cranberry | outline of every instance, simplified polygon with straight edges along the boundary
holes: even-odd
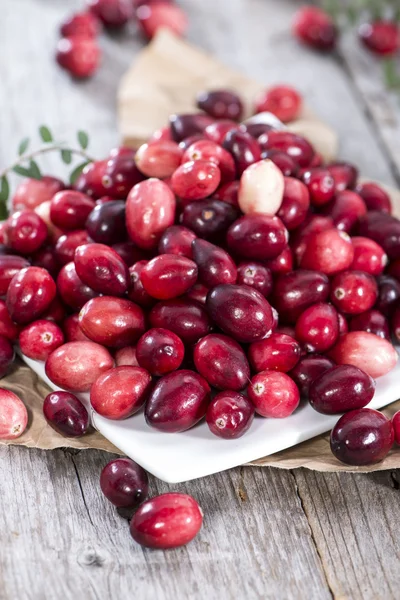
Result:
[[[387,270],[387,274],[395,278],[399,281],[400,279],[400,259],[396,259],[390,263]],[[386,258],[386,265],[387,263],[387,256]]]
[[[60,269],[60,266],[57,261],[55,256],[53,247],[49,246],[42,248],[36,252],[31,256],[32,265],[46,269],[54,279],[57,276]],[[0,265],[1,263],[1,257],[0,259]]]
[[[292,25],[294,35],[304,44],[320,51],[330,51],[335,47],[338,35],[338,30],[333,20],[330,15],[320,8],[312,6],[304,6],[296,12]]]
[[[125,222],[125,202],[121,200],[113,201],[95,206],[88,216],[85,225],[87,231],[91,239],[95,242],[102,244],[111,245],[121,240],[127,238],[127,232]]]
[[[243,104],[237,93],[226,90],[212,90],[214,91],[201,92],[198,94],[196,99],[197,107],[199,108],[215,119],[231,119],[234,121],[240,121],[243,115]]]
[[[363,23],[359,29],[359,37],[364,46],[374,53],[380,56],[391,56],[395,54],[399,48],[400,44],[400,34],[398,24],[393,21],[377,20],[370,23]]]
[[[179,368],[183,361],[185,349],[182,341],[174,332],[161,328],[153,328],[144,333],[138,342],[136,349],[136,355],[139,365],[155,376],[161,376],[166,374]]]
[[[228,228],[237,218],[239,213],[237,209],[228,203],[212,199],[193,202],[186,205],[181,216],[181,221],[183,225],[193,230],[197,236],[204,238],[220,240],[221,234],[225,233]]]
[[[174,254],[183,256],[192,259],[192,242],[196,237],[195,233],[186,227],[178,225],[173,225],[165,230],[160,239],[158,247],[159,254]]]
[[[5,302],[0,299],[0,335],[3,336],[12,341],[15,341],[18,337],[19,331],[19,327],[12,321]]]
[[[264,338],[271,331],[273,323],[273,317],[271,307],[265,298],[256,290],[247,286],[222,284],[217,286],[211,290],[207,297],[206,307],[210,316],[218,327],[238,341],[245,343],[250,343]]]
[[[97,296],[98,294],[88,286],[81,281],[76,272],[75,264],[72,262],[64,266],[61,270],[57,278],[57,288],[63,302],[74,310],[80,310],[87,301]]]
[[[133,15],[133,6],[131,0],[88,0],[90,11],[103,22],[104,25],[108,27],[122,27],[130,20]]]
[[[9,285],[6,298],[6,302],[9,313],[12,319],[19,324],[26,324],[31,322],[41,315],[50,305],[56,295],[56,285],[53,279],[46,270],[38,267],[28,267],[21,270],[14,276]]]
[[[71,190],[65,190],[59,192],[52,197],[50,208],[50,217],[53,224],[65,230],[71,230],[82,229],[85,225],[86,219],[95,206],[94,200],[88,196],[80,192]]]
[[[26,356],[32,359],[42,361],[46,360],[51,352],[63,344],[64,340],[64,336],[60,327],[51,321],[42,319],[34,322],[29,325],[22,330],[19,336],[19,341],[21,352]]]
[[[2,255],[0,258],[0,296],[4,296],[7,292],[10,283],[13,277],[23,269],[31,266],[28,260],[19,256],[13,255]]]
[[[46,420],[52,428],[60,434],[67,437],[80,437],[87,433],[90,426],[90,421],[88,413],[86,409],[76,396],[68,392],[60,391],[49,393],[44,400],[43,407],[43,413]]]
[[[359,183],[355,190],[363,199],[369,211],[380,211],[391,214],[392,210],[391,201],[389,196],[384,189],[377,184],[372,182]]]
[[[290,377],[293,379],[300,391],[301,397],[308,397],[311,384],[315,380],[321,375],[330,369],[334,366],[334,362],[326,356],[322,356],[315,354],[302,357],[290,373]]]
[[[278,256],[263,263],[274,275],[280,275],[288,273],[293,270],[293,254],[290,247],[286,246],[283,250]]]
[[[53,321],[58,324],[62,323],[66,316],[66,308],[57,295],[51,303],[45,312],[41,316],[42,319]]]
[[[86,231],[82,230],[74,231],[67,234],[63,235],[58,239],[54,249],[55,255],[57,260],[60,265],[64,265],[74,260],[75,251],[79,246],[91,243],[91,241]]]
[[[288,235],[287,231],[282,222],[277,216],[273,217],[257,213],[253,213],[242,217],[232,224],[227,233],[227,240],[228,246],[233,253],[242,257],[259,260],[264,260],[274,258],[279,255],[287,244]]]
[[[112,245],[112,247],[122,259],[129,267],[133,265],[138,261],[148,259],[149,255],[145,250],[140,249],[131,241],[117,243]]]
[[[394,433],[394,439],[396,443],[396,444],[400,445],[400,411],[398,411],[393,415],[392,420],[392,425]]]
[[[208,139],[205,134],[206,133],[198,133],[190,136],[181,140],[179,144],[180,149],[184,152],[191,146],[195,143],[202,140],[206,140]],[[188,162],[184,160],[183,162]]]
[[[63,330],[65,337],[66,342],[78,341],[91,341],[83,332],[79,324],[79,314],[73,314],[66,318],[63,323]]]
[[[273,333],[268,338],[251,344],[249,348],[248,355],[251,365],[255,372],[260,372],[266,370],[274,370],[283,372],[287,372],[294,368],[300,358],[301,352],[300,346],[295,339],[288,335],[281,333]]]
[[[388,260],[387,256],[382,247],[371,239],[364,237],[353,237],[352,242],[354,250],[354,256],[352,264],[350,266],[350,270],[356,270],[363,271],[372,275],[376,276],[381,274],[387,264]]]
[[[264,417],[275,418],[284,418],[292,414],[299,404],[300,400],[299,390],[294,382],[289,376],[284,373],[276,371],[264,371],[252,377],[248,390],[248,397],[255,407],[256,413]]]
[[[24,255],[28,255],[33,253],[43,245],[47,238],[48,233],[46,224],[34,211],[28,210],[24,210],[15,213],[8,219],[6,232],[7,240],[7,245],[16,252]]]
[[[296,339],[304,344],[308,352],[324,352],[333,346],[339,335],[339,324],[337,312],[335,308],[329,304],[323,303],[318,303],[307,308],[300,316],[297,321],[295,330],[296,332]]]
[[[12,201],[13,210],[33,209],[46,201],[50,201],[53,195],[64,188],[63,182],[59,179],[49,176],[44,176],[40,179],[26,178],[19,184],[14,194]]]
[[[336,424],[331,433],[330,445],[333,453],[337,459],[344,463],[356,466],[370,465],[378,462],[384,459],[393,445],[394,435],[391,421],[384,415],[378,411],[366,408],[351,411],[342,416]]]
[[[168,329],[180,337],[184,343],[190,345],[195,343],[201,338],[209,333],[211,329],[211,325],[210,320],[205,309],[195,301],[191,301],[186,299],[176,299],[157,303],[150,312],[149,317],[151,327]]]
[[[400,224],[399,220],[385,213],[377,211],[371,211],[364,217],[360,219],[358,230],[358,234],[372,239],[382,247],[391,260],[400,258]]]
[[[377,310],[369,310],[352,318],[350,322],[350,331],[365,331],[376,335],[390,341],[390,332],[388,322],[385,316]]]
[[[132,366],[139,367],[139,364],[137,360],[136,353],[136,346],[125,346],[124,348],[118,349],[115,353],[115,360],[116,366]]]
[[[2,335],[0,335],[0,378],[2,378],[8,371],[10,367],[14,360],[14,350],[12,345],[9,339]]]
[[[0,387],[0,403],[1,407],[0,416],[0,440],[12,440],[21,436],[24,432],[28,423],[28,415],[27,410],[21,399],[17,395],[10,391]]]
[[[146,404],[145,413],[147,423],[158,430],[168,432],[182,432],[194,426],[198,421],[204,417],[210,400],[210,388],[206,380],[198,374],[190,370],[178,370],[170,373],[162,377],[156,384]]]
[[[287,122],[292,121],[299,117],[302,106],[302,97],[293,87],[285,85],[277,85],[260,93],[256,99],[255,110],[256,113],[265,112],[272,112],[277,118],[283,122]]]
[[[174,172],[179,166],[181,162],[183,151],[176,142],[169,140],[161,140],[143,144],[137,151],[135,157],[137,167],[142,173],[148,177],[153,177],[161,179],[171,177]]]
[[[91,77],[98,69],[101,57],[101,50],[97,42],[94,38],[77,36],[71,37],[64,37],[59,40],[57,47],[56,59],[59,65],[64,69],[70,72],[72,76],[81,79]]]
[[[90,196],[97,199],[108,195],[103,183],[103,178],[107,164],[107,160],[103,160],[101,161],[95,161],[86,165],[77,179],[73,187],[77,190]]]
[[[229,130],[224,137],[222,145],[227,151],[231,153],[234,159],[236,167],[237,176],[240,177],[246,169],[249,166],[257,162],[261,159],[261,149],[259,143],[248,133],[238,130]]]
[[[78,276],[84,283],[97,292],[119,296],[123,295],[128,290],[129,274],[128,269],[126,265],[120,257],[114,250],[103,244],[94,243],[79,246],[75,252],[74,260],[76,272]]]
[[[360,314],[372,308],[376,301],[378,296],[378,288],[375,279],[370,275],[361,271],[345,271],[336,275],[331,284],[331,300],[340,311],[349,314]]]
[[[205,305],[208,292],[209,292],[209,288],[201,283],[197,283],[186,293],[186,298],[193,300],[201,304],[201,305]]]
[[[232,390],[236,391],[241,390],[247,385],[250,377],[250,368],[245,354],[240,345],[234,340],[227,336],[219,334],[210,334],[199,341],[196,345],[194,351],[194,362],[197,370],[208,382],[212,386],[218,389],[225,390]]]
[[[311,202],[314,206],[319,206],[324,205],[334,198],[335,190],[335,183],[333,177],[327,168],[317,167],[305,171],[302,176],[303,181],[309,191]]]
[[[171,134],[171,130],[169,126],[165,126],[160,128],[153,132],[149,139],[149,143],[155,141],[162,141],[166,140],[171,141],[172,139]]]
[[[145,308],[152,307],[155,303],[155,299],[150,296],[145,290],[142,283],[141,278],[141,273],[149,261],[143,260],[137,262],[129,268],[130,280],[130,287],[128,293],[129,298],[134,302]]]
[[[352,331],[342,336],[341,336],[335,346],[329,352],[330,357],[338,364],[351,364],[360,368],[375,379],[386,374],[393,369],[398,359],[398,354],[390,342],[376,335],[362,331]]]
[[[282,204],[277,214],[284,224],[286,228],[290,231],[296,228],[305,220],[310,204],[310,195],[306,186],[300,181],[291,177],[284,177],[284,190]]]
[[[323,373],[313,381],[309,389],[309,400],[312,407],[317,411],[323,414],[338,414],[352,410],[362,408],[368,404],[372,399],[375,393],[375,382],[370,376],[357,367],[350,365],[339,365],[331,368]]]
[[[290,244],[297,264],[299,264],[305,251],[308,241],[313,234],[319,232],[324,231],[333,227],[333,221],[330,217],[314,214],[307,217],[291,236]]]
[[[239,264],[237,271],[237,278],[236,282],[240,285],[246,285],[255,289],[261,293],[264,297],[268,297],[272,290],[273,282],[270,269],[264,265],[251,261],[246,261]],[[222,283],[235,283],[235,281],[219,281]]]
[[[128,232],[131,239],[138,247],[145,249],[153,249],[157,247],[162,234],[167,227],[173,225],[175,218],[176,201],[173,193],[170,189],[167,184],[157,179],[152,178],[135,185],[128,195],[126,206],[126,219]]]
[[[197,281],[198,270],[195,262],[183,256],[171,254],[161,254],[150,261],[144,266],[141,272],[140,277],[142,283],[145,291],[154,298],[161,300],[168,300],[184,294]]]
[[[148,492],[148,477],[146,471],[131,459],[123,457],[110,461],[103,469],[100,476],[100,485],[102,492],[107,499],[118,508],[135,508],[141,504],[147,496]]]
[[[139,6],[136,12],[137,21],[144,35],[150,40],[155,35],[160,28],[166,28],[170,30],[176,35],[180,37],[184,36],[188,27],[188,21],[185,13],[181,7],[166,1],[162,2],[148,3]]]
[[[390,316],[393,311],[399,303],[400,295],[400,282],[394,278],[388,275],[382,275],[377,278],[378,288],[378,293],[375,308],[386,316]]]
[[[276,214],[281,207],[284,190],[284,178],[279,168],[269,159],[265,159],[254,163],[245,169],[241,177],[238,195],[238,201],[240,208],[245,214],[252,213],[261,213],[268,216],[272,216]]]
[[[354,250],[349,236],[344,232],[332,228],[318,233],[313,233],[307,241],[304,253],[299,264],[302,268],[320,271],[328,275],[333,275],[348,268],[352,263],[354,256]]]
[[[85,392],[89,391],[91,386],[100,375],[113,367],[113,360],[107,349],[93,342],[80,341],[76,342],[69,342],[61,346],[52,352],[45,363],[45,369],[47,377],[56,385],[68,391],[77,392]]]
[[[269,150],[273,149],[282,151],[289,155],[296,163],[301,168],[309,167],[314,155],[314,150],[310,143],[304,138],[296,134],[286,131],[277,131],[273,130],[260,136],[259,141],[262,150]]]
[[[100,33],[101,29],[101,25],[97,17],[93,14],[89,12],[83,12],[74,14],[66,20],[63,23],[60,28],[60,33],[62,37],[70,37],[74,36],[91,37],[96,38]]]
[[[213,196],[214,199],[220,201],[225,202],[233,206],[238,208],[238,193],[240,182],[238,181],[233,181],[220,186],[216,191]]]
[[[259,120],[256,114],[256,116],[246,120],[246,124],[242,123],[240,129],[245,131],[249,134],[257,140],[262,134],[267,133],[275,128],[272,125],[262,122],[262,118]]]
[[[197,502],[189,495],[177,493],[168,493],[153,498],[143,503],[135,513],[130,524],[130,532],[134,540],[143,546],[159,549],[175,548],[189,543],[199,532],[202,524],[203,514]]]
[[[302,313],[309,307],[314,304],[325,301],[329,295],[329,279],[322,273],[306,270],[299,270],[279,276],[275,282],[273,298],[273,304],[284,321],[294,324]]]
[[[144,177],[137,167],[132,150],[130,153],[124,153],[110,157],[106,164],[101,180],[101,183],[107,195],[111,196],[115,199],[125,199],[128,195],[133,186],[143,181]]]
[[[232,156],[229,152],[213,141],[206,139],[203,139],[196,141],[186,149],[182,159],[182,163],[200,160],[214,162],[218,167],[221,174],[221,183],[228,183],[235,179],[236,169],[234,160]]]
[[[253,405],[246,397],[239,393],[234,391],[224,391],[217,394],[211,402],[207,410],[206,417],[207,424],[211,432],[215,435],[224,439],[235,439],[240,437],[246,433],[253,422],[255,410]]]
[[[234,120],[225,119],[212,122],[204,129],[204,133],[207,138],[213,141],[218,144],[222,144],[227,134],[232,131],[242,132],[244,131],[243,126],[238,124]]]
[[[198,267],[199,278],[204,284],[210,288],[222,283],[235,283],[237,275],[237,268],[230,255],[221,248],[201,239],[197,239],[192,243],[193,253],[193,258]]]
[[[172,137],[178,143],[192,135],[201,134],[205,131],[208,126],[214,123],[214,119],[209,116],[202,113],[196,113],[192,114],[175,114],[170,116],[170,126]],[[233,124],[237,127],[236,123]]]
[[[93,341],[103,345],[115,348],[119,348],[136,342],[145,330],[145,321],[143,312],[141,308],[129,300],[107,296],[102,296],[93,299],[86,303],[82,309],[79,316],[79,323],[84,333]]]
[[[357,168],[353,165],[349,163],[345,162],[334,162],[327,165],[326,168],[330,173],[334,180],[335,184],[335,191],[339,192],[346,190],[344,189],[353,188],[356,184],[358,176],[358,172]]]
[[[284,152],[277,150],[269,150],[261,152],[262,159],[270,159],[279,169],[285,177],[295,177],[298,172],[298,166],[294,160],[289,155]]]
[[[393,334],[397,341],[400,341],[400,307],[397,307],[394,312],[391,318],[391,326]],[[0,305],[0,315],[1,313],[1,303]],[[0,332],[1,330],[1,324],[0,326]]]
[[[176,195],[186,200],[199,200],[208,197],[216,190],[220,183],[221,179],[221,172],[217,165],[213,162],[204,160],[196,160],[183,163],[174,173],[171,179],[172,189]]]
[[[327,208],[327,214],[331,216],[336,227],[340,230],[350,233],[358,222],[360,217],[364,216],[368,212],[364,200],[356,193],[349,190],[345,190],[336,194],[336,197]]]

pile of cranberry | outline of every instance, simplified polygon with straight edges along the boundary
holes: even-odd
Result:
[[[51,392],[43,402],[44,416],[53,428],[65,436],[81,436],[90,429],[88,412],[75,394],[89,392],[92,409],[108,419],[127,419],[143,408],[148,426],[163,432],[184,432],[204,418],[212,434],[230,440],[244,435],[255,417],[282,419],[294,413],[302,399],[322,414],[343,414],[331,434],[331,449],[338,459],[350,465],[366,465],[382,460],[400,437],[400,414],[390,421],[382,413],[365,407],[375,395],[375,379],[391,371],[398,358],[390,336],[400,340],[400,221],[392,216],[389,195],[377,184],[359,182],[356,167],[342,162],[326,164],[306,139],[283,128],[275,129],[258,115],[242,124],[242,99],[229,90],[200,93],[197,99],[198,113],[172,115],[169,123],[135,151],[124,146],[113,150],[107,158],[88,164],[71,190],[54,177],[24,180],[13,197],[13,214],[0,225],[0,321],[0,377],[6,373],[14,357],[13,343],[18,342],[24,356],[44,362],[47,377],[65,392]],[[170,493],[142,504],[131,521],[132,536],[142,544],[167,548],[191,540],[201,526],[201,510],[192,498]],[[135,507],[147,494],[147,475],[130,459],[118,459],[106,467],[101,478],[102,491],[117,507]],[[27,410],[15,393],[0,390],[0,438],[11,439],[21,435],[27,424]],[[270,109],[286,122],[298,116],[302,99],[295,90],[280,86],[263,93],[256,101],[256,111]]]
[[[91,77],[97,70],[100,64],[101,56],[101,49],[98,39],[103,29],[110,31],[118,31],[134,19],[140,31],[147,39],[151,39],[160,28],[167,28],[179,36],[183,36],[186,32],[188,25],[187,18],[183,10],[172,0],[87,0],[87,8],[83,11],[72,15],[60,27],[61,38],[57,45],[56,57],[58,64],[76,78],[84,78]]]

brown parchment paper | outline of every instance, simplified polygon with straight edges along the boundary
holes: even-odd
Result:
[[[192,112],[196,110],[195,97],[199,90],[225,87],[237,90],[245,101],[247,117],[251,115],[251,106],[257,92],[263,89],[263,85],[227,67],[201,51],[178,39],[166,30],[161,32],[140,54],[122,79],[118,93],[118,105],[119,125],[123,143],[133,147],[147,140],[154,130],[165,125],[170,114],[176,112]],[[117,449],[96,430],[80,439],[63,438],[47,425],[42,412],[43,399],[50,391],[47,385],[19,359],[12,372],[1,380],[0,385],[17,393],[24,400],[29,412],[29,427],[21,437],[10,442],[0,442],[4,444],[22,445],[33,448],[50,449],[69,447],[80,449],[94,448],[110,452],[119,453]],[[276,454],[254,461],[250,465],[279,467],[288,469],[303,467],[320,471],[356,471],[365,472],[388,469],[400,468],[400,450],[393,450],[384,461],[371,467],[354,468],[338,463],[329,450],[329,434],[324,434]],[[307,137],[328,161],[337,157],[338,143],[337,136],[331,127],[320,121],[306,106],[300,119],[290,124],[289,129]],[[400,217],[400,192],[384,186],[390,194],[396,213]],[[400,409],[400,400],[382,411],[389,416]]]

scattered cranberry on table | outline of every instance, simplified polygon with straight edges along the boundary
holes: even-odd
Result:
[[[0,390],[0,440],[12,440],[21,436],[24,432],[28,423],[28,412],[22,400],[14,393],[1,387]]]
[[[357,367],[350,365],[339,365],[327,370],[313,381],[309,389],[309,400],[312,407],[319,412],[325,414],[338,414],[352,410],[365,407],[373,398],[375,391],[375,381],[367,374]]]
[[[337,40],[338,32],[333,20],[328,13],[318,7],[312,6],[304,6],[296,12],[292,25],[294,35],[304,44],[314,49],[321,51],[330,51],[335,47]]]
[[[103,469],[100,476],[100,486],[104,495],[112,504],[118,508],[135,508],[141,504],[146,498],[148,493],[148,477],[146,471],[139,465],[129,458],[119,458],[109,462]]]

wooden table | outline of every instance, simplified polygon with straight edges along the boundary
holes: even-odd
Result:
[[[322,474],[301,469],[291,471],[242,467],[208,478],[174,486],[151,479],[151,494],[173,489],[195,495],[204,509],[205,519],[202,533],[187,547],[163,553],[145,550],[131,541],[127,524],[101,495],[97,478],[111,455],[96,451],[44,451],[2,446],[0,450],[0,595],[2,599],[66,600],[122,598],[139,598],[143,600],[218,599],[382,599],[399,598],[400,508],[398,473],[389,471],[370,475]],[[360,49],[349,33],[336,57],[325,57],[298,47],[289,32],[289,20],[298,2],[287,0],[181,0],[191,19],[190,39],[234,67],[267,82],[289,82],[297,86],[317,113],[340,133],[341,156],[357,163],[364,174],[391,184],[399,182],[400,147],[398,98],[386,94],[376,62]],[[90,131],[92,151],[101,158],[116,142],[115,90],[120,77],[143,44],[133,27],[119,36],[103,39],[104,65],[93,81],[74,83],[54,63],[53,56],[59,22],[70,12],[84,3],[77,0],[3,0],[0,23],[0,129],[1,135],[0,166],[13,160],[20,138],[36,132],[39,124],[48,123],[60,138],[72,140],[78,127]],[[63,173],[56,158],[40,164]]]

